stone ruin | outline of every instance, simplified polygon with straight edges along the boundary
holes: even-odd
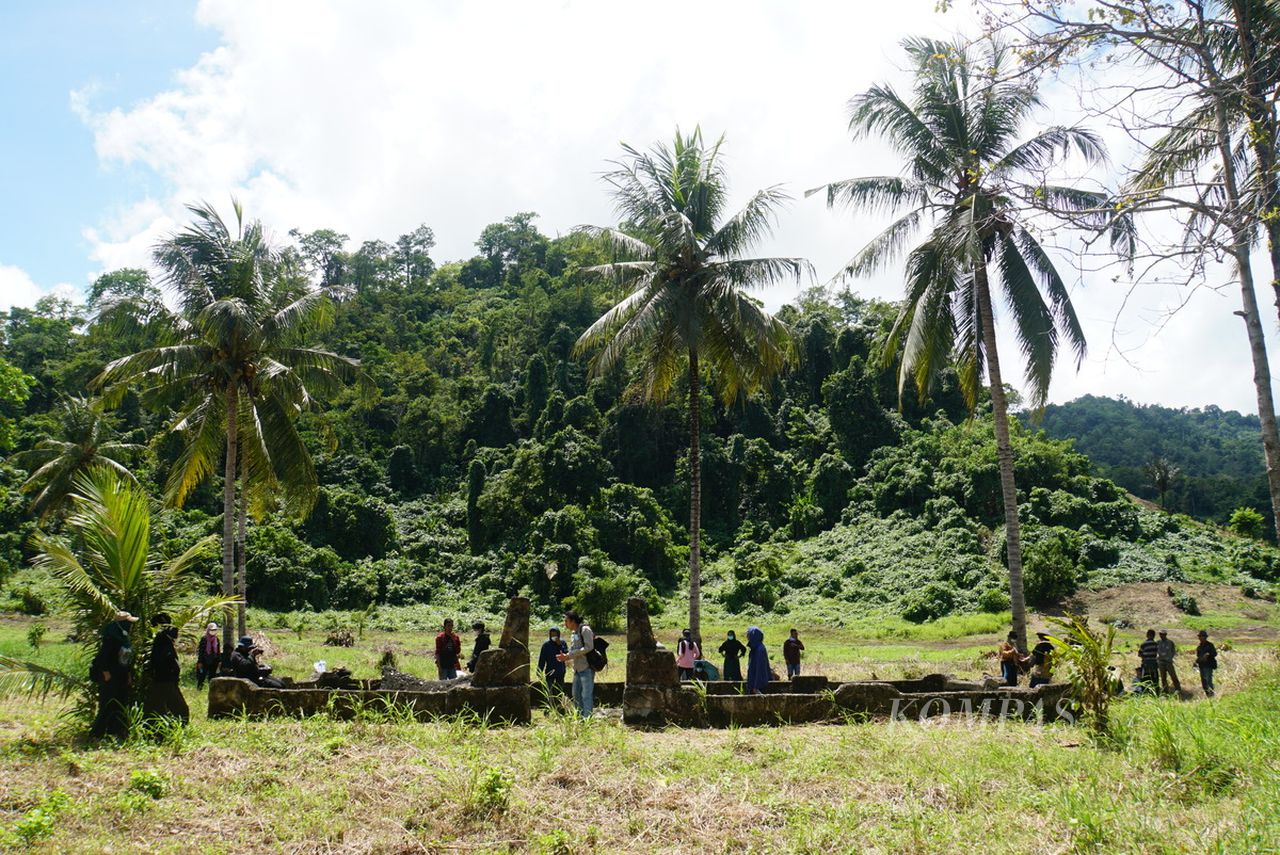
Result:
[[[772,681],[761,694],[745,695],[741,682],[679,682],[673,653],[658,646],[644,599],[632,598],[627,603],[627,650],[624,683],[596,681],[597,706],[621,705],[624,723],[640,727],[721,727],[813,723],[877,717],[908,720],[954,715],[1070,721],[1065,684],[1052,684],[1032,689],[958,680],[939,673],[915,680],[833,681],[824,676],[801,676],[789,681]],[[389,670],[381,679],[357,680],[348,675],[331,674],[270,690],[239,678],[219,677],[210,683],[208,715],[212,718],[244,714],[256,717],[329,713],[339,717],[352,717],[359,709],[380,704],[411,710],[420,721],[469,713],[502,723],[527,724],[531,719],[531,707],[548,703],[544,689],[530,684],[529,599],[512,598],[498,646],[482,653],[472,676],[450,681],[424,680]]]
[[[513,598],[509,604],[499,645],[482,653],[472,677],[448,681],[422,680],[395,672],[387,673],[382,679],[362,680],[323,674],[309,681],[287,681],[284,689],[264,688],[242,678],[219,677],[209,682],[208,717],[215,718],[245,714],[252,717],[302,716],[328,712],[340,718],[353,716],[359,709],[389,705],[411,710],[419,721],[468,713],[502,723],[525,724],[531,720],[528,641],[530,604],[527,598]]]

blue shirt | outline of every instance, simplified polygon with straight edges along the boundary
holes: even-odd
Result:
[[[564,641],[548,639],[542,644],[537,669],[549,678],[554,678],[562,681],[566,670],[565,663],[556,659],[557,654],[568,653],[568,648]]]

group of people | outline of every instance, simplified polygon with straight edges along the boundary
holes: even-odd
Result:
[[[435,638],[435,658],[439,680],[451,680],[457,678],[461,669],[462,641],[454,630],[454,622],[447,618],[443,623],[442,631]],[[474,672],[481,654],[492,646],[491,638],[483,621],[476,620],[472,625],[475,636],[471,655],[466,665],[466,672]]]
[[[1158,630],[1147,629],[1145,639],[1138,647],[1138,664],[1132,691],[1137,694],[1162,694],[1171,692],[1180,696],[1182,689],[1175,666],[1177,646],[1168,636],[1168,630]],[[1049,635],[1042,632],[1037,634],[1038,641],[1029,654],[1023,654],[1017,645],[1017,635],[1011,632],[998,648],[996,653],[1005,685],[1017,687],[1021,671],[1029,671],[1029,686],[1033,688],[1051,681],[1054,648]],[[1194,663],[1200,676],[1202,688],[1207,697],[1214,697],[1214,672],[1217,667],[1217,647],[1209,640],[1207,631],[1201,629],[1198,633],[1198,643],[1194,653]]]
[[[676,666],[680,681],[699,679],[722,679],[727,681],[744,682],[749,693],[760,693],[771,679],[778,679],[770,666],[762,632],[758,627],[750,627],[747,632],[747,645],[738,640],[734,630],[727,631],[725,640],[717,647],[723,662],[723,669],[717,672],[705,658],[690,629],[684,629],[676,645]],[[788,680],[800,676],[802,652],[806,649],[794,627],[781,647]],[[741,663],[742,656],[748,656],[747,672],[744,678]]]

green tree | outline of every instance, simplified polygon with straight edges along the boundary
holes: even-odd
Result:
[[[47,437],[37,442],[34,448],[17,456],[16,462],[32,471],[22,486],[24,492],[35,493],[30,510],[42,519],[63,506],[72,492],[73,484],[82,474],[99,467],[109,468],[128,481],[136,480],[127,467],[129,457],[143,451],[143,445],[114,441],[112,428],[99,402],[79,397],[69,397],[62,402],[60,415],[61,437]]]
[[[152,549],[149,499],[141,487],[112,470],[100,468],[76,478],[67,523],[71,539],[39,532],[32,540],[37,552],[33,566],[59,583],[72,609],[76,637],[84,639],[86,666],[72,674],[0,656],[0,687],[37,694],[82,695],[87,705],[92,703],[93,688],[83,675],[102,627],[122,609],[140,618],[134,632],[147,632],[153,614],[168,612],[177,628],[202,625],[208,615],[226,608],[235,601],[227,597],[201,597],[201,565],[216,551],[216,536],[201,538],[175,557],[165,558]],[[144,639],[134,638],[134,647],[145,651]]]
[[[1154,457],[1144,467],[1145,473],[1151,485],[1159,495],[1159,503],[1162,510],[1166,509],[1165,498],[1181,472],[1180,468],[1172,464],[1166,457]]]
[[[35,380],[0,357],[0,451],[8,450],[13,445],[15,417],[20,415]]]
[[[909,103],[890,86],[878,85],[851,100],[850,127],[855,138],[879,135],[909,161],[905,177],[872,176],[836,182],[809,192],[825,190],[829,208],[842,204],[901,215],[851,260],[845,275],[865,276],[899,258],[920,228],[930,227],[926,238],[906,254],[906,297],[883,351],[886,362],[900,357],[899,395],[911,378],[923,399],[948,361],[954,358],[968,403],[975,406],[985,366],[992,403],[1005,516],[1014,631],[1025,645],[1026,622],[1017,500],[1005,391],[996,344],[990,268],[994,265],[1024,357],[1033,405],[1043,406],[1059,344],[1064,337],[1079,363],[1085,353],[1085,339],[1066,286],[1048,255],[1019,216],[1027,209],[1043,203],[1084,213],[1105,207],[1101,194],[1038,182],[1036,177],[1072,151],[1093,164],[1104,159],[1103,145],[1090,131],[1053,126],[1022,142],[1016,136],[1039,100],[1034,85],[1012,76],[1011,53],[995,41],[973,45],[910,38],[903,43],[914,67],[914,99]]]
[[[155,246],[154,257],[177,304],[176,343],[145,350],[110,362],[95,382],[117,398],[129,387],[139,387],[158,401],[174,405],[177,413],[170,428],[184,436],[184,447],[167,480],[166,496],[180,506],[198,484],[214,472],[219,455],[223,458],[223,593],[228,599],[244,591],[244,578],[237,579],[237,551],[237,529],[237,474],[249,498],[263,511],[274,496],[283,496],[291,513],[304,517],[316,500],[317,483],[312,461],[294,422],[299,412],[313,404],[315,394],[336,391],[342,381],[360,377],[357,361],[305,345],[306,340],[329,321],[331,304],[327,290],[300,289],[267,279],[276,256],[259,221],[245,222],[242,207],[235,201],[236,227],[234,233],[208,203],[189,206],[194,223]],[[231,620],[224,627],[224,647],[232,646]]]
[[[794,356],[794,345],[786,326],[768,314],[746,291],[784,281],[799,280],[809,263],[799,258],[748,257],[749,250],[772,230],[776,208],[788,197],[776,186],[757,192],[739,212],[727,216],[727,182],[720,154],[723,138],[707,146],[699,129],[685,136],[677,131],[673,145],[658,144],[648,153],[624,145],[624,156],[607,175],[624,227],[583,229],[610,246],[621,260],[586,268],[586,274],[607,279],[627,295],[590,326],[577,341],[577,352],[594,351],[590,368],[597,377],[610,371],[628,353],[636,353],[639,391],[650,401],[664,401],[684,369],[688,379],[690,502],[690,629],[700,638],[701,418],[701,366],[705,363],[715,376],[725,403],[756,390],[782,371]]]

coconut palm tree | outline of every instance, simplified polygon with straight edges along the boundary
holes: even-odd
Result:
[[[899,391],[912,379],[924,398],[941,369],[954,360],[967,402],[975,407],[985,368],[992,405],[1005,519],[1013,625],[1023,646],[1027,642],[1017,498],[1005,392],[994,325],[993,285],[1002,289],[1013,331],[1025,361],[1032,405],[1043,405],[1060,344],[1067,344],[1079,365],[1085,353],[1085,338],[1061,275],[1025,222],[1024,213],[1033,208],[1066,211],[1102,226],[1110,222],[1103,194],[1043,183],[1041,175],[1073,152],[1092,164],[1105,158],[1103,146],[1090,131],[1054,126],[1019,142],[1018,131],[1039,102],[1034,87],[1009,75],[1010,53],[996,42],[974,45],[910,38],[903,43],[915,69],[914,92],[909,102],[888,85],[877,85],[851,100],[849,127],[854,137],[879,136],[908,161],[905,175],[856,178],[829,184],[808,192],[825,192],[829,208],[841,205],[894,214],[898,217],[849,262],[843,275],[860,277],[881,269],[906,254],[906,295],[883,352],[887,363],[900,358]],[[1128,239],[1127,229],[1115,224],[1112,243]],[[925,228],[924,238],[907,252],[913,238]]]
[[[306,340],[331,320],[330,291],[303,287],[270,278],[276,258],[260,222],[245,223],[241,207],[235,203],[236,227],[234,233],[208,203],[189,207],[195,223],[157,245],[153,256],[178,307],[174,319],[176,342],[123,357],[107,365],[95,382],[115,398],[127,387],[140,389],[153,400],[172,406],[177,414],[170,427],[184,437],[184,447],[168,477],[165,497],[177,506],[222,462],[223,478],[223,593],[229,597],[244,591],[243,572],[237,573],[237,495],[237,474],[249,500],[262,510],[278,497],[295,516],[305,516],[313,506],[318,490],[310,455],[297,431],[295,418],[314,403],[313,394],[329,394],[351,379],[365,382],[356,360],[306,346]],[[224,627],[224,650],[232,646],[231,620]]]
[[[93,688],[84,675],[100,629],[122,609],[140,618],[138,631],[146,631],[152,616],[163,611],[171,615],[175,627],[202,626],[209,615],[226,608],[232,599],[200,596],[203,563],[216,550],[216,536],[203,537],[178,556],[167,559],[150,551],[151,510],[144,488],[112,469],[98,467],[75,476],[66,525],[72,535],[69,539],[38,532],[31,541],[37,552],[32,565],[60,584],[73,613],[75,636],[85,640],[86,663],[74,672],[0,656],[0,689],[38,694],[82,695],[87,704],[92,704]],[[147,650],[141,639],[135,639],[136,649]]]
[[[32,449],[15,456],[15,461],[32,472],[20,489],[35,494],[30,510],[43,520],[64,505],[78,476],[96,467],[107,467],[130,481],[135,479],[125,464],[129,457],[143,450],[143,445],[114,441],[112,429],[98,402],[78,396],[64,398],[61,404],[61,438],[48,437],[39,441]]]
[[[606,242],[619,260],[585,269],[584,273],[610,281],[625,295],[582,334],[576,345],[577,353],[592,351],[591,369],[596,376],[606,373],[631,353],[639,370],[638,391],[651,402],[665,399],[681,375],[687,376],[689,409],[690,523],[690,629],[700,639],[700,522],[701,518],[700,411],[703,366],[709,369],[726,404],[761,387],[786,367],[795,350],[786,325],[767,313],[747,291],[787,280],[798,280],[810,265],[799,258],[749,257],[750,248],[771,232],[777,207],[788,197],[776,186],[759,191],[737,213],[728,214],[727,184],[720,154],[723,137],[708,147],[698,129],[686,136],[677,131],[673,145],[658,144],[645,153],[624,144],[624,155],[604,177],[611,187],[622,227],[585,227],[581,230]]]

